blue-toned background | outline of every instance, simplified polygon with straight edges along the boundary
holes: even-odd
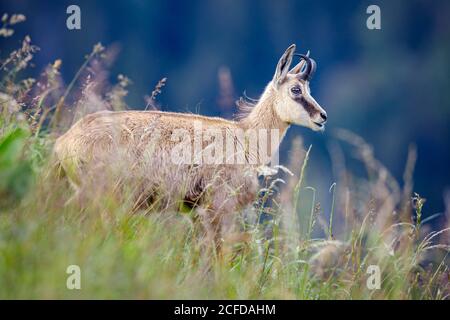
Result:
[[[336,1],[332,0],[310,1],[137,1],[35,1],[15,0],[1,2],[1,12],[26,14],[27,21],[17,27],[14,42],[2,40],[2,58],[8,46],[17,45],[24,34],[30,34],[33,42],[42,49],[35,56],[35,74],[41,72],[44,66],[58,58],[63,60],[62,73],[66,82],[70,81],[95,43],[100,41],[106,46],[117,45],[120,51],[111,70],[111,80],[122,72],[133,81],[127,101],[134,108],[143,108],[145,104],[143,97],[150,94],[159,78],[168,77],[167,84],[158,98],[163,110],[199,112],[210,115],[232,116],[232,104],[221,100],[217,70],[224,66],[229,68],[233,81],[235,99],[245,91],[249,97],[257,97],[271,78],[278,59],[288,45],[296,43],[299,51],[310,50],[318,65],[317,73],[311,84],[313,94],[329,114],[328,128],[324,135],[311,132],[303,128],[292,127],[286,139],[302,134],[307,145],[313,144],[307,183],[318,187],[319,195],[328,207],[328,188],[334,180],[327,148],[333,128],[346,128],[360,135],[374,146],[375,156],[401,181],[409,143],[416,143],[419,152],[415,175],[415,190],[427,199],[425,216],[444,210],[443,192],[450,184],[450,131],[450,1]],[[82,30],[70,32],[66,27],[66,9],[71,3],[81,6]],[[371,3],[381,6],[382,30],[367,30],[366,25],[366,9]],[[286,152],[290,144],[286,140],[281,151]]]

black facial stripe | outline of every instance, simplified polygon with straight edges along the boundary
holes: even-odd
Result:
[[[313,104],[308,101],[304,96],[302,96],[294,98],[295,101],[301,104],[306,111],[307,111],[311,118],[312,117],[319,112],[318,111]]]

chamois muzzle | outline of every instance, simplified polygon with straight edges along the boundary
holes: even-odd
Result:
[[[312,78],[316,70],[316,64],[315,60],[309,57],[309,50],[306,55],[302,54],[295,54],[293,55],[298,56],[305,61],[306,65],[303,70],[299,73],[298,72],[297,78],[300,80],[310,81]]]

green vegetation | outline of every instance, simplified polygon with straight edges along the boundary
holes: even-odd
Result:
[[[70,299],[81,298],[240,299],[448,299],[450,292],[448,281],[448,228],[441,231],[430,231],[425,219],[426,205],[420,196],[411,192],[414,149],[409,159],[402,188],[373,156],[372,150],[361,139],[346,131],[337,131],[337,137],[351,145],[367,170],[367,175],[362,177],[342,169],[341,179],[329,189],[334,199],[331,212],[324,213],[316,199],[316,189],[306,185],[308,155],[315,151],[310,148],[306,153],[299,140],[294,140],[289,168],[295,173],[284,180],[267,177],[260,198],[252,209],[239,213],[243,233],[227,246],[222,258],[206,255],[194,214],[163,212],[150,214],[143,209],[136,211],[125,193],[120,201],[109,192],[96,193],[91,189],[88,196],[73,196],[76,192],[64,177],[60,177],[53,161],[51,151],[55,139],[75,119],[98,108],[124,109],[123,98],[131,81],[120,75],[118,84],[106,86],[87,69],[96,68],[108,57],[108,50],[97,44],[67,89],[62,85],[59,72],[62,62],[57,60],[36,79],[21,79],[21,71],[25,69],[37,49],[27,36],[20,48],[1,61],[0,106],[0,299],[34,298]],[[69,290],[66,286],[68,265],[78,265],[81,269],[81,290]],[[372,265],[380,267],[380,289],[372,289],[366,283],[372,279],[366,270]],[[5,17],[1,20],[8,30],[20,19]],[[260,224],[262,214],[272,217]],[[8,36],[13,33],[4,31],[0,35]]]

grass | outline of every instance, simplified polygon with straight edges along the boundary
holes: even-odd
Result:
[[[448,282],[448,228],[441,224],[441,231],[432,231],[422,218],[426,209],[424,199],[410,190],[412,171],[408,164],[403,188],[373,156],[373,150],[360,138],[344,130],[336,132],[339,140],[353,147],[367,171],[367,176],[358,176],[343,167],[339,180],[329,188],[334,200],[330,214],[327,218],[316,199],[316,189],[306,185],[307,161],[312,149],[305,152],[299,140],[294,140],[289,168],[294,173],[285,180],[268,178],[263,182],[261,196],[252,209],[235,213],[248,237],[231,243],[223,259],[205,254],[194,212],[158,212],[150,214],[144,210],[135,210],[127,194],[120,200],[108,193],[93,193],[88,197],[74,201],[74,191],[65,179],[57,177],[51,155],[52,146],[56,137],[69,126],[74,117],[94,111],[86,107],[96,101],[96,106],[117,110],[123,108],[128,80],[120,75],[118,84],[110,86],[98,82],[86,66],[94,67],[109,57],[107,49],[96,45],[66,90],[61,83],[59,73],[61,61],[54,61],[38,79],[21,79],[20,75],[38,48],[31,46],[29,37],[22,46],[1,63],[0,110],[0,299],[90,298],[185,299],[448,299],[450,292]],[[66,285],[69,275],[66,271],[70,265],[79,265],[81,272],[81,290],[69,290]],[[380,268],[380,289],[369,289],[367,270],[371,264]],[[96,96],[91,86],[102,87],[102,96]],[[10,31],[17,19],[10,23],[5,24]]]

